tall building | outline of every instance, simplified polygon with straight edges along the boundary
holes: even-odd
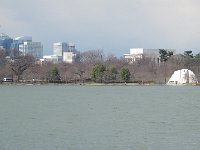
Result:
[[[59,43],[55,43],[53,44],[54,54],[56,56],[61,57],[63,62],[69,63],[73,63],[77,60],[78,54],[78,53],[75,48],[75,44],[73,43],[61,42],[57,42]]]
[[[41,43],[42,42],[35,42],[25,41],[27,42],[23,42],[22,44],[19,44],[19,51],[20,55],[24,56],[27,55],[31,55],[36,58],[41,59],[39,58],[43,58],[43,47]]]
[[[3,33],[1,33],[0,36],[0,47],[3,49],[5,49],[7,57],[8,55],[9,57],[11,52],[10,49],[11,45],[13,41],[14,40],[7,35]]]
[[[54,55],[59,56],[63,56],[63,52],[67,52],[68,50],[68,43],[64,42],[56,42],[58,43],[54,43],[53,46]]]
[[[68,44],[68,48],[67,52],[75,52],[76,51],[75,46],[75,44],[74,43],[70,43]]]
[[[25,42],[32,42],[32,37],[28,36],[22,36],[18,37],[14,39],[12,44],[11,45],[11,51],[12,51],[11,55],[12,57],[16,57],[20,55],[19,50],[19,45],[24,43]]]

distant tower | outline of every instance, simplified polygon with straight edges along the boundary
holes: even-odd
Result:
[[[58,43],[54,43],[53,46],[54,55],[59,56],[61,56],[62,57],[64,52],[67,52],[68,48],[68,43],[64,42],[56,42]]]
[[[30,36],[19,36],[21,37],[16,37],[13,41],[13,43],[11,45],[12,55],[11,53],[12,57],[18,57],[20,55],[25,55],[20,53],[22,52],[19,51],[19,47],[21,44],[22,46],[24,42],[32,42],[32,37]]]
[[[67,63],[72,63],[76,61],[77,59],[78,53],[75,48],[75,44],[74,43],[60,42],[56,42],[58,43],[54,43],[53,46],[54,55],[57,57],[60,57],[61,60]]]
[[[73,43],[69,43],[68,46],[68,52],[75,52],[77,50],[75,48],[75,44]]]
[[[31,55],[36,58],[39,59],[43,58],[43,44],[42,46],[41,42],[37,42],[25,41],[27,42],[23,42],[23,44],[20,44],[19,47],[19,51],[20,55],[24,56],[29,55]]]
[[[8,55],[9,57],[11,52],[10,49],[11,45],[13,41],[14,40],[7,35],[3,33],[1,33],[0,36],[0,48],[5,49],[7,57]]]

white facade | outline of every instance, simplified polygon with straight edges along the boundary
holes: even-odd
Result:
[[[61,56],[51,55],[47,55],[42,57],[44,58],[39,60],[43,63],[44,62],[51,62],[55,64],[60,63],[58,62],[62,62],[62,57]]]
[[[190,84],[194,84],[198,83],[198,81],[194,73],[190,70],[186,69],[181,69],[183,70],[179,70],[175,71],[169,80],[167,84],[170,85],[175,85]]]
[[[130,54],[124,54],[124,57],[127,62],[132,63],[137,60],[144,58],[142,57],[150,58],[157,63],[161,62],[160,61],[160,57],[159,50],[161,49],[152,49],[136,48],[131,48],[130,50]],[[176,50],[170,49],[164,49],[168,51],[173,51],[173,52]]]
[[[57,42],[59,43],[54,43],[53,46],[54,55],[59,56],[63,56],[63,52],[67,52],[68,48],[68,43],[64,42]]]
[[[36,58],[42,58],[43,56],[43,47],[41,43],[42,42],[22,42],[24,43],[19,45],[19,49],[20,55],[24,55],[23,56],[27,55],[31,55]]]
[[[134,55],[143,54],[144,53],[144,49],[142,48],[131,48],[130,51],[130,55]]]
[[[76,54],[73,52],[64,52],[63,55],[63,61],[67,63],[74,63],[76,58]]]

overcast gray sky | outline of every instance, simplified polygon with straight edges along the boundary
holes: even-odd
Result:
[[[104,50],[105,53],[112,53],[118,56],[122,55],[124,53],[128,53],[130,48],[138,47],[149,48],[171,48],[184,51],[189,49],[195,52],[200,52],[200,0],[116,0],[15,0],[0,0],[0,32],[4,32],[12,37],[27,35],[32,36],[34,41],[41,41],[44,46],[44,53],[52,54],[52,43],[60,41],[73,42],[76,44],[78,50],[82,51],[99,48]]]

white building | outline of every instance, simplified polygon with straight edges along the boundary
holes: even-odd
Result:
[[[43,56],[43,59],[40,59],[41,63],[50,62],[56,64],[60,62],[62,62],[62,57],[61,56],[51,55],[50,55]]]
[[[73,52],[64,52],[63,55],[63,62],[70,63],[74,63],[76,59],[76,56],[77,54]]]
[[[183,70],[179,70],[175,71],[169,80],[167,84],[170,85],[177,85],[190,84],[194,84],[198,83],[198,81],[194,73],[190,70],[186,69],[181,69]]]
[[[148,58],[150,58],[157,63],[161,62],[160,61],[160,57],[159,50],[161,49],[152,49],[136,48],[131,48],[130,50],[130,54],[124,54],[124,57],[127,62],[132,63],[137,60],[139,60],[145,57]],[[175,52],[175,50],[171,49],[166,49],[164,50],[171,51]]]
[[[41,43],[42,42],[35,42],[25,41],[27,42],[23,42],[22,44],[19,44],[19,51],[20,55],[24,56],[27,55],[31,55],[36,58],[40,58],[39,59],[43,57],[43,47]]]

